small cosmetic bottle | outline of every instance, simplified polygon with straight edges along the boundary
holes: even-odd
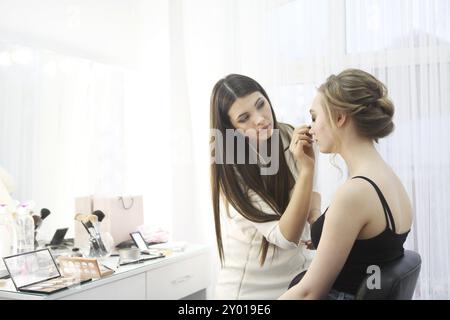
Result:
[[[83,257],[83,256],[79,248],[75,247],[73,248],[72,249],[71,256],[74,257]]]

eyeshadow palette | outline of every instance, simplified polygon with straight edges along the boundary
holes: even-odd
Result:
[[[23,292],[46,294],[54,293],[71,287],[76,286],[91,280],[92,279],[81,279],[74,277],[62,277],[53,257],[48,249],[35,250],[37,251],[28,252],[3,258],[4,263],[17,290]]]
[[[69,277],[73,277],[81,279],[100,278],[114,273],[115,271],[101,264],[94,258],[70,257],[59,256],[58,261],[60,270],[63,276]]]
[[[86,282],[90,281],[92,279],[87,279],[81,280],[74,278],[68,278],[61,277],[57,278],[38,283],[23,287],[18,288],[18,290],[24,292],[49,294],[53,293],[79,285]]]

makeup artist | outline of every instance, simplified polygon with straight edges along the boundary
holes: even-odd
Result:
[[[211,184],[217,243],[222,266],[215,289],[215,299],[275,299],[284,292],[295,274],[308,267],[314,252],[308,250],[303,240],[309,240],[309,230],[308,219],[312,217],[314,212],[320,213],[320,196],[316,193],[312,192],[315,160],[310,138],[307,134],[309,128],[305,126],[295,129],[291,126],[277,121],[268,96],[263,88],[255,80],[242,75],[232,74],[218,81],[213,90],[211,98],[211,130],[216,134],[214,155],[217,159],[211,165]],[[235,149],[233,158],[239,158],[239,151],[245,162],[234,159],[231,164],[228,160],[230,149]],[[264,144],[272,151],[269,159],[264,159],[265,153],[261,151]],[[275,167],[275,163],[279,164],[274,172],[267,173],[262,170]],[[221,143],[216,143],[219,136],[230,139]],[[232,131],[235,135],[229,138],[227,132]],[[226,163],[218,160],[222,154],[222,160],[227,159]],[[244,144],[234,140],[240,139]],[[243,145],[247,151],[241,150]],[[229,148],[229,142],[234,145]],[[251,156],[255,161],[249,161]]]

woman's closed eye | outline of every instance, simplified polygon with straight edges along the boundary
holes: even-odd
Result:
[[[262,109],[264,107],[265,103],[264,101],[260,101],[259,103],[258,101],[257,108],[258,109]]]
[[[238,121],[240,123],[245,123],[248,119],[249,118],[248,115],[247,115],[240,117]]]

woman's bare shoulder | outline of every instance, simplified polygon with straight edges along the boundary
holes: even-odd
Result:
[[[365,212],[372,207],[373,199],[373,195],[371,191],[372,186],[363,180],[361,179],[349,179],[337,189],[333,197],[330,204],[330,209],[334,208],[337,210],[329,210],[334,214],[357,215],[361,218],[361,213]]]

